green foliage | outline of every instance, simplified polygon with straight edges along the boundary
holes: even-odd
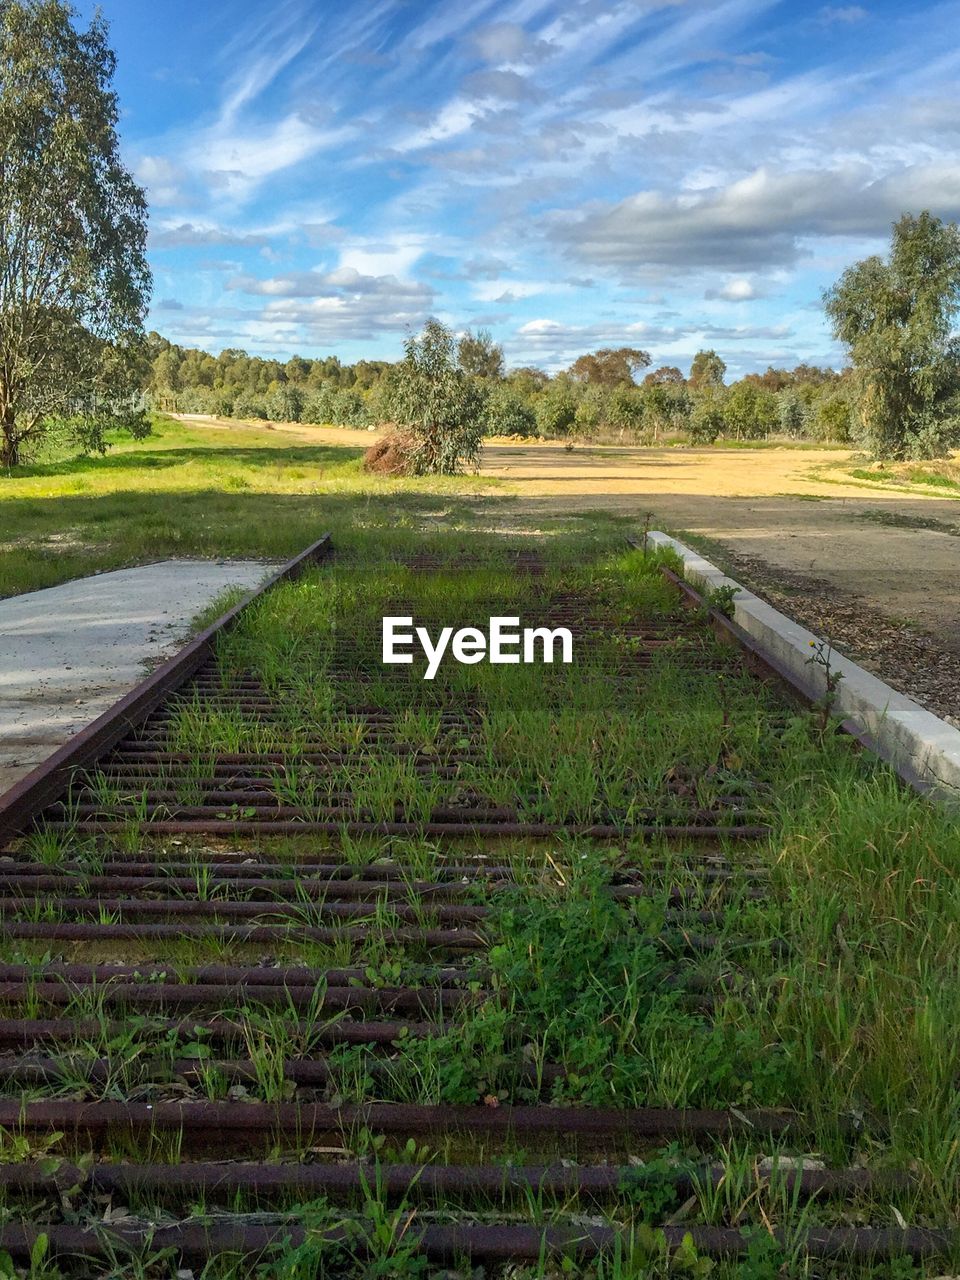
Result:
[[[482,445],[485,399],[476,379],[471,378],[458,366],[455,340],[452,331],[435,319],[430,319],[419,337],[411,336],[405,341],[405,357],[398,368],[393,398],[393,418],[411,437],[410,464],[415,475],[455,474],[467,467],[477,467]]]
[[[642,425],[644,414],[644,395],[640,389],[632,384],[621,383],[613,388],[609,399],[608,420],[612,426],[621,430],[638,430]]]
[[[863,437],[876,457],[898,459],[943,456],[960,436],[960,340],[953,334],[953,323],[960,307],[960,226],[945,223],[924,210],[919,216],[905,215],[895,224],[889,258],[870,257],[849,268],[823,299],[836,337],[849,347],[856,373],[857,407]]]
[[[726,364],[714,350],[702,350],[697,352],[692,361],[689,380],[691,386],[694,390],[698,391],[722,387],[724,375],[726,371]]]
[[[103,449],[108,427],[143,423],[136,413],[135,389],[141,375],[139,343],[152,280],[145,258],[146,198],[122,163],[116,129],[120,111],[111,84],[116,64],[103,19],[97,15],[85,31],[74,25],[75,13],[63,0],[5,0],[0,7],[0,153],[3,157],[0,187],[0,464],[15,467],[56,422],[63,429],[85,420],[80,434],[86,449]]]
[[[536,401],[535,410],[538,432],[549,438],[562,437],[568,435],[576,420],[577,406],[577,398],[572,385],[568,379],[559,377],[551,381]]]
[[[678,381],[671,377],[659,377],[653,381],[645,380],[643,391],[644,424],[649,427],[655,438],[660,431],[681,430],[687,426],[692,406],[690,394],[682,376]],[[662,370],[657,372],[673,374],[674,370]]]
[[[270,420],[296,422],[301,421],[304,405],[304,394],[298,386],[288,383],[277,387],[268,395],[265,405],[267,416]]]
[[[695,443],[711,443],[723,433],[726,423],[724,412],[724,398],[722,393],[714,389],[702,393],[694,397],[689,423],[691,440]]]
[[[487,398],[486,407],[485,431],[492,435],[514,435],[530,436],[536,433],[537,421],[536,414],[530,405],[506,383],[494,388]]]
[[[494,342],[489,330],[481,329],[475,334],[468,328],[460,338],[457,349],[457,355],[460,368],[469,375],[489,379],[498,380],[503,377],[504,367],[503,347]]]
[[[723,402],[723,415],[727,433],[738,439],[762,439],[778,425],[777,401],[774,393],[752,381],[742,380],[729,388]]]
[[[847,443],[852,439],[854,424],[854,408],[848,390],[841,389],[823,396],[814,400],[810,432],[815,438],[843,443]]]
[[[256,399],[248,395],[242,394],[234,401],[233,414],[236,418],[264,420],[268,418],[265,400],[261,399]]]

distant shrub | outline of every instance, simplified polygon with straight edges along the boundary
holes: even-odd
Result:
[[[368,422],[368,416],[365,401],[361,393],[353,388],[344,388],[337,391],[331,398],[330,410],[331,415],[330,421],[337,425],[352,426],[366,426]]]
[[[430,319],[419,337],[410,336],[405,343],[405,357],[397,369],[392,415],[401,430],[411,438],[410,467],[415,474],[456,474],[466,466],[478,466],[485,418],[485,397],[477,379],[469,377],[458,365],[457,345],[451,330],[435,319]]]
[[[574,426],[577,433],[586,435],[607,423],[609,392],[602,384],[594,383],[586,386],[576,406]]]
[[[558,378],[549,384],[537,399],[535,410],[537,426],[540,434],[551,438],[567,436],[576,421],[577,398],[570,384],[564,379]]]
[[[211,400],[211,412],[217,416],[226,417],[234,416],[235,398],[232,393],[226,390],[221,390],[213,393]]]
[[[303,393],[299,387],[289,384],[285,384],[273,390],[267,398],[265,406],[266,412],[266,417],[273,421],[290,422],[300,422],[304,405],[304,398]]]
[[[723,409],[726,432],[738,439],[762,439],[780,426],[777,399],[774,393],[752,381],[743,380],[732,385],[726,393]]]
[[[815,411],[812,417],[811,432],[816,439],[841,443],[847,443],[852,439],[854,423],[853,407],[848,396],[842,392],[835,392],[822,398],[815,404]]]
[[[638,430],[642,427],[644,415],[644,397],[640,388],[631,384],[618,384],[610,393],[608,412],[608,421],[611,426],[621,431]]]
[[[254,398],[242,392],[235,400],[232,417],[242,419],[251,419],[268,420],[268,415],[264,402]]]
[[[488,434],[506,436],[515,434],[524,436],[535,435],[537,423],[536,415],[531,406],[507,386],[499,386],[489,396],[486,404],[485,429]]]
[[[689,422],[690,439],[694,443],[712,443],[722,434],[725,427],[722,395],[712,391],[706,391],[694,396]]]

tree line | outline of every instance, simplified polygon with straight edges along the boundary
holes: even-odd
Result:
[[[468,331],[453,342],[452,363],[470,380],[485,434],[590,440],[613,439],[657,443],[676,438],[706,443],[722,437],[748,441],[776,436],[807,440],[849,442],[855,431],[855,391],[852,373],[802,364],[792,369],[774,369],[726,383],[726,363],[714,350],[698,352],[686,377],[676,365],[653,368],[649,353],[633,348],[603,349],[582,355],[565,370],[551,375],[533,366],[505,369],[502,349],[486,331]],[[284,362],[229,348],[216,356],[198,349],[181,347],[151,332],[147,343],[152,356],[143,387],[155,409],[250,419],[358,426],[403,422],[396,400],[403,362],[367,361],[344,365],[334,356],[313,359],[297,356]]]

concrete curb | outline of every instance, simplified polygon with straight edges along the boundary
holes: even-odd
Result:
[[[837,689],[837,708],[873,737],[896,761],[909,767],[943,798],[960,804],[960,731],[838,653],[831,654],[831,668],[844,676]],[[649,546],[674,549],[683,562],[685,579],[705,593],[725,586],[738,588],[734,601],[734,621],[817,697],[826,691],[826,678],[822,668],[808,664],[812,642],[817,645],[823,639],[801,626],[723,573],[703,557],[669,535],[654,531],[646,535]]]

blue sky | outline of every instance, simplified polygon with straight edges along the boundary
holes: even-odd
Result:
[[[841,362],[820,312],[820,294],[850,261],[883,248],[892,221],[905,210],[960,216],[960,3],[799,4],[758,0],[443,0],[100,0],[118,54],[124,155],[149,192],[155,293],[149,324],[177,342],[213,350],[235,345],[259,354],[396,358],[405,333],[432,313],[458,328],[487,326],[504,345],[509,363],[561,368],[583,351],[615,344],[645,347],[657,363],[686,365],[698,347],[716,347],[734,375],[773,364]]]

